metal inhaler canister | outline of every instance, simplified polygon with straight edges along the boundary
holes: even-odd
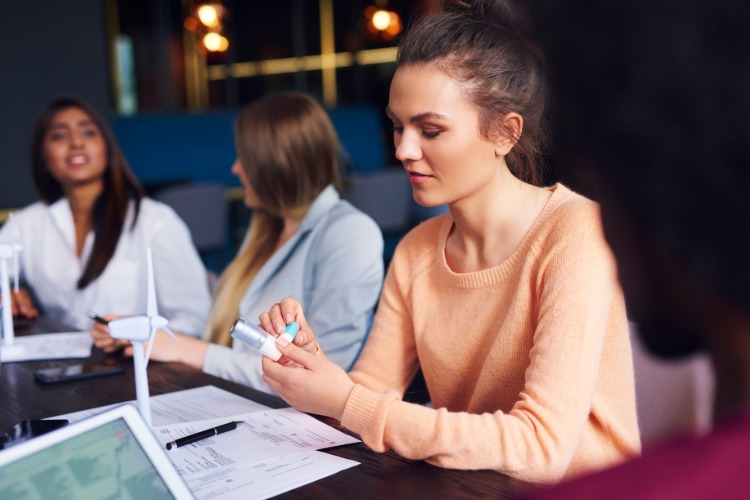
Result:
[[[281,356],[281,353],[276,346],[276,338],[263,330],[257,326],[250,323],[243,317],[239,317],[234,324],[230,332],[231,336],[239,340],[260,352],[261,354],[270,358],[276,362]],[[285,338],[291,343],[300,329],[297,323],[291,323],[286,326],[285,332],[279,336]]]

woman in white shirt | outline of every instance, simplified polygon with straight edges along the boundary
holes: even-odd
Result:
[[[52,101],[38,117],[34,129],[31,148],[33,178],[41,200],[17,212],[0,230],[0,242],[19,242],[22,246],[20,261],[26,285],[36,298],[45,316],[70,328],[88,330],[92,325],[87,310],[103,314],[114,311],[124,314],[139,314],[146,310],[146,250],[150,245],[153,255],[159,313],[168,318],[173,327],[191,335],[200,335],[205,323],[210,302],[206,273],[184,222],[167,206],[144,197],[143,189],[134,176],[107,125],[85,101],[71,96]],[[38,315],[29,293],[22,288],[14,297],[14,314],[30,317]]]

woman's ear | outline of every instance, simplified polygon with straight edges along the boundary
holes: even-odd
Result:
[[[510,112],[502,118],[496,130],[490,139],[495,143],[495,153],[497,157],[507,155],[521,137],[523,126],[523,119],[518,113]]]

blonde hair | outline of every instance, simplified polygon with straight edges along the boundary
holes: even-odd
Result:
[[[277,249],[284,226],[284,217],[299,221],[303,218],[318,195],[329,185],[340,186],[338,161],[339,142],[330,119],[324,109],[308,95],[296,92],[285,92],[264,97],[245,108],[237,118],[235,134],[237,157],[263,207],[254,209],[252,219],[243,247],[222,274],[215,289],[213,303],[205,334],[206,339],[221,345],[230,345],[230,330],[239,313],[239,304],[247,289],[259,271]]]

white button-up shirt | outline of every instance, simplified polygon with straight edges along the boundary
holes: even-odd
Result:
[[[143,199],[136,225],[131,229],[134,206],[132,201],[114,254],[102,274],[81,291],[76,286],[93,248],[94,233],[88,233],[81,256],[77,256],[74,224],[69,204],[65,197],[50,205],[37,202],[17,212],[0,230],[0,242],[20,242],[23,248],[20,255],[21,270],[27,285],[36,296],[46,317],[75,329],[89,330],[93,323],[86,313],[91,310],[101,315],[110,313],[129,315],[146,313],[147,247],[151,246],[159,314],[167,318],[170,327],[179,332],[194,336],[201,336],[206,322],[210,301],[206,271],[192,242],[187,226],[169,206],[150,199]]]

